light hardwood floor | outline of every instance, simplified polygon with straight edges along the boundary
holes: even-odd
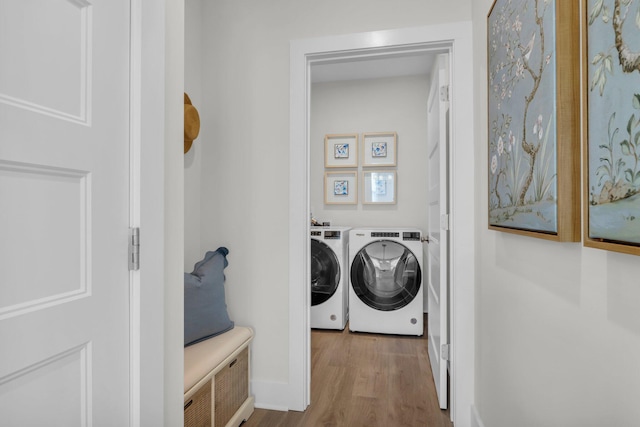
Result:
[[[257,409],[242,427],[314,427],[318,426],[373,427],[425,426],[434,427],[452,427],[448,411],[440,411],[429,363],[426,334],[422,337],[358,333],[350,333],[347,326],[344,331],[312,330],[311,335],[312,358],[311,405],[303,412],[282,412]]]

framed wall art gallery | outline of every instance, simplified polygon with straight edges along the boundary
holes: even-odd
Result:
[[[396,204],[396,187],[397,189],[396,171],[392,170],[367,170],[363,172],[362,187],[363,196],[362,201],[363,204]]]
[[[334,134],[325,136],[325,145],[324,149],[325,155],[325,168],[333,168],[356,167],[358,166],[358,134]]]
[[[490,10],[487,18],[488,94],[488,225],[489,229],[557,241],[580,241],[580,15],[578,2],[561,0],[496,0]]]
[[[366,167],[370,166],[374,166],[378,167],[383,166],[396,166],[397,164],[396,158],[397,138],[397,134],[394,132],[378,132],[376,133],[364,133],[362,138],[363,142],[363,156],[362,165]]]
[[[357,204],[357,193],[358,193],[356,172],[346,171],[344,172],[326,172],[324,182],[324,204]]]
[[[583,60],[585,113],[583,119],[584,144],[583,149],[585,166],[583,204],[584,209],[583,240],[585,246],[631,254],[640,256],[640,63],[637,58],[640,47],[640,4],[636,1],[594,0],[583,0],[583,50],[585,54]]]

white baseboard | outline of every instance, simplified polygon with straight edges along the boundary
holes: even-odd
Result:
[[[289,401],[288,403],[289,389],[289,384],[281,382],[257,381],[253,380],[251,383],[251,390],[255,398],[255,408],[282,411],[288,411]]]
[[[472,403],[471,408],[471,427],[485,427],[483,422],[481,419],[476,407]]]

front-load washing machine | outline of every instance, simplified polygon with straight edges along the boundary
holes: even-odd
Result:
[[[348,255],[349,233],[350,227],[311,227],[311,297],[310,324],[311,328],[326,329],[335,329],[344,330],[348,318]]]
[[[422,336],[423,332],[423,307],[422,260],[423,254],[420,230],[411,228],[401,229],[351,229],[350,234],[349,249],[350,283],[349,290],[349,331]]]

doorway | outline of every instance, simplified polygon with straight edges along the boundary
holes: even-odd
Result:
[[[451,94],[456,106],[452,113],[453,124],[473,121],[472,103],[469,98],[473,92],[471,79],[463,71],[471,69],[472,59],[470,22],[419,28],[378,32],[295,41],[291,45],[291,92],[290,185],[289,280],[291,284],[309,282],[309,143],[310,67],[315,63],[343,62],[350,59],[381,58],[433,49],[452,48],[452,84],[459,89]],[[473,186],[464,186],[460,179],[454,179],[451,184],[453,209],[460,209],[460,214],[452,218],[452,246],[468,249],[455,250],[451,261],[452,269],[458,272],[452,275],[452,375],[451,407],[454,420],[459,417],[463,426],[472,402],[473,380],[473,299],[467,297],[473,294],[473,270],[468,267],[473,264]],[[304,410],[310,402],[310,367],[309,290],[307,286],[290,286],[290,319],[304,319],[289,322],[290,409]],[[465,125],[452,135],[452,168],[464,169],[473,179],[473,138],[470,125]]]
[[[428,193],[424,187],[430,176],[425,161],[430,155],[427,140],[432,137],[429,121],[435,119],[431,113],[434,102],[430,90],[437,56],[449,51],[445,48],[426,49],[336,61],[312,62],[310,69],[311,88],[310,97],[309,195],[311,216],[320,223],[328,223],[332,226],[388,228],[416,228],[426,233],[428,229]],[[348,164],[336,164],[335,154],[329,153],[337,140],[348,142]],[[349,180],[348,196],[340,198],[332,195],[330,181],[344,178]],[[389,144],[389,153],[385,152],[378,157],[371,157],[372,138],[381,138],[385,147]],[[374,177],[379,180],[375,192],[371,187]],[[311,310],[312,328],[314,324],[314,309]],[[423,301],[426,310],[426,286]]]

